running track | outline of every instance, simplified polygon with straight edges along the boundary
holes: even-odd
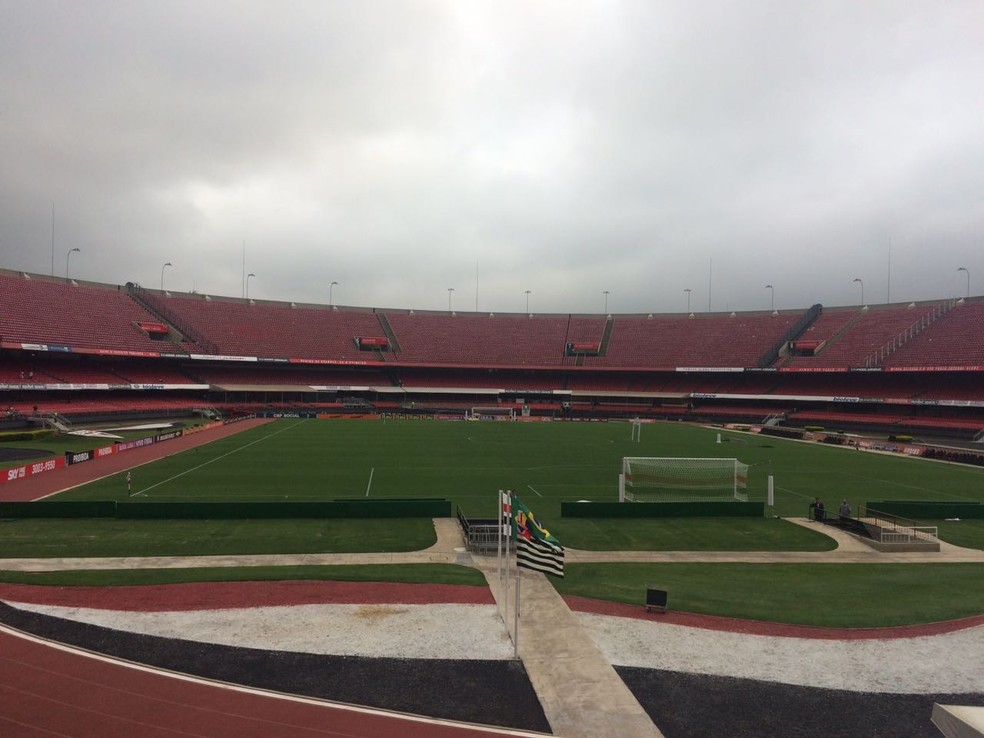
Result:
[[[444,722],[248,689],[160,671],[49,642],[0,626],[0,734],[14,738],[131,738],[172,738],[179,736],[201,738],[269,738],[273,736],[371,738],[490,738],[536,734]]]

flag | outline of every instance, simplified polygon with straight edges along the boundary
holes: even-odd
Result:
[[[512,496],[512,513],[513,531],[516,542],[517,562],[518,566],[559,577],[564,577],[564,549],[560,543],[546,528],[542,526],[532,513],[518,497]]]

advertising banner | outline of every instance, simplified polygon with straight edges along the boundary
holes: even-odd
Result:
[[[0,483],[10,482],[48,472],[64,467],[66,462],[63,457],[54,458],[35,462],[1,471],[0,472]]]

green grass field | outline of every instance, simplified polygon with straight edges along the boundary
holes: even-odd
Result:
[[[984,470],[679,424],[645,425],[640,443],[630,440],[630,424],[619,422],[516,423],[380,420],[282,420],[133,469],[133,501],[305,501],[357,498],[447,497],[471,518],[495,516],[497,490],[514,489],[566,546],[594,550],[830,550],[832,540],[774,517],[805,516],[811,498],[819,495],[832,510],[846,497],[855,509],[865,502],[885,499],[984,501]],[[673,589],[675,606],[693,611],[816,624],[873,625],[937,620],[981,612],[984,603],[966,583],[984,569],[978,565],[823,565],[570,564],[567,579],[557,584],[561,591],[637,603],[645,586],[661,583]],[[434,541],[429,521],[373,521],[371,530],[342,521],[149,521],[19,520],[0,525],[0,556],[101,556],[420,550]],[[769,471],[775,478],[775,505],[763,519],[688,519],[612,520],[560,518],[560,502],[573,500],[616,501],[618,476],[623,456],[680,456],[735,457],[750,465],[748,499],[764,502]],[[125,474],[117,474],[59,495],[56,499],[125,499]],[[984,522],[939,522],[942,537],[964,546],[984,548]],[[907,609],[904,592],[922,587],[941,587],[949,593],[928,611]],[[846,602],[814,602],[800,584],[824,579]],[[303,573],[296,566],[255,572],[260,577],[289,578]],[[184,573],[146,573],[147,581],[197,576],[194,569]],[[342,576],[342,569],[324,567],[306,572],[313,578]],[[0,580],[47,580],[53,575],[21,575],[5,571]],[[252,578],[250,572],[211,572],[206,578]],[[442,570],[434,568],[419,576],[444,581]],[[126,572],[93,574],[120,583]],[[389,578],[377,568],[359,576]],[[886,589],[885,596],[868,597],[873,587]],[[79,574],[67,573],[56,581],[77,581]],[[863,613],[853,606],[860,598],[869,603]],[[817,608],[829,612],[817,621]]]
[[[456,422],[391,420],[282,420],[140,468],[133,472],[135,500],[210,500],[294,501],[362,497],[447,497],[470,517],[494,516],[497,489],[512,489],[549,523],[558,527],[561,500],[617,500],[617,477],[623,456],[673,456],[734,457],[750,465],[748,499],[765,501],[767,478],[771,469],[775,482],[775,507],[768,513],[780,516],[805,516],[812,497],[820,496],[832,510],[845,498],[857,509],[863,502],[888,499],[984,501],[984,469],[745,434],[723,433],[725,443],[715,443],[719,430],[680,424],[644,425],[641,443],[631,442],[629,424],[620,422],[548,423]],[[62,495],[58,499],[120,499],[125,493],[124,475],[115,475]]]

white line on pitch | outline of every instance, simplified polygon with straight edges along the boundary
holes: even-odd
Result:
[[[291,429],[304,422],[303,420],[292,425],[264,436],[243,446],[234,449],[224,454],[155,484],[149,486],[134,494],[134,496],[140,495],[150,490],[186,475],[224,458],[281,433]]]
[[[540,493],[534,488],[530,485],[527,485],[528,488],[536,494],[541,497],[542,497],[542,494]]]
[[[370,492],[374,471],[374,467],[373,467],[370,472],[369,479],[365,496],[368,497]]]

